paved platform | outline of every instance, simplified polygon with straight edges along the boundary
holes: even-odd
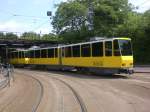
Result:
[[[4,81],[7,79],[1,74],[0,75],[0,86],[2,86]]]
[[[134,67],[134,71],[137,73],[150,73],[150,67],[140,66],[142,67]]]

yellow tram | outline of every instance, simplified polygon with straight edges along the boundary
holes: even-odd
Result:
[[[16,65],[37,65],[48,66],[58,68],[75,68],[79,70],[84,69],[94,72],[111,73],[111,74],[118,73],[129,73],[129,74],[133,73],[133,53],[131,43],[131,39],[129,38],[113,38],[109,39],[103,39],[95,41],[75,44],[65,45],[56,47],[44,48],[37,49],[33,50],[29,50],[17,51],[11,52],[10,59],[10,63]]]

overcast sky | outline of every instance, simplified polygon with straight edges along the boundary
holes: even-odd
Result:
[[[62,1],[67,1],[65,0],[0,0],[1,7],[0,8],[0,31],[18,32],[22,32],[31,31],[43,34],[48,33],[52,31],[52,26],[50,23],[51,21],[48,16],[47,18],[46,12],[49,10],[53,12],[53,14],[55,13],[56,9],[53,4],[57,4],[61,2]],[[136,10],[139,12],[143,12],[149,9],[150,9],[150,0],[130,0],[128,1],[134,5],[139,7],[140,8]]]

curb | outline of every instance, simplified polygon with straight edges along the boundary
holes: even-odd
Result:
[[[134,65],[134,67],[150,67],[150,65]]]
[[[138,71],[134,71],[134,73],[150,73],[150,72]]]

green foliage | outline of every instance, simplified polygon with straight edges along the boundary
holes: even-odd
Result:
[[[91,1],[93,6],[94,12],[94,30],[92,31],[88,31],[87,23],[87,19],[88,5],[89,0],[68,0],[67,2],[63,2],[58,5],[58,8],[52,22],[54,28],[59,37],[60,38],[61,38],[63,42],[67,43],[71,43],[84,41],[89,39],[89,37],[97,36],[116,37],[124,36],[132,38],[134,54],[135,58],[134,58],[136,63],[150,63],[150,14],[150,10],[144,13],[139,13],[132,11],[135,7],[131,4],[128,3],[128,0],[93,0]]]
[[[56,30],[57,33],[62,33],[60,32],[66,29],[67,31],[68,29],[71,30],[79,30],[84,22],[85,21],[85,17],[83,16],[85,16],[87,11],[86,12],[86,7],[79,3],[74,1],[71,1],[67,3],[66,2],[62,2],[59,6],[53,19],[53,23],[52,21],[53,26]]]
[[[41,40],[54,41],[60,41],[62,39],[58,38],[58,36],[57,35],[50,33],[51,34],[46,34],[41,37]]]
[[[59,33],[59,37],[61,37],[63,41],[68,43],[77,42],[85,39],[84,37],[88,36],[86,35],[87,29],[85,25],[86,21],[87,7],[86,7],[82,4],[78,3],[80,2],[74,1],[70,1],[68,2],[62,2],[59,6],[53,19],[53,21],[52,23],[55,30],[58,35]],[[84,31],[85,33],[81,32]]]
[[[11,39],[9,40],[14,39],[18,39],[18,36],[12,33],[8,33],[4,34],[5,33],[0,32],[0,39]]]
[[[0,32],[0,39],[5,37],[4,33]]]
[[[131,7],[128,3],[128,0],[93,0],[92,3],[94,10],[94,30],[92,31],[88,31],[87,21],[88,9],[88,4],[89,0],[71,0],[67,2],[62,2],[62,3],[58,5],[58,8],[52,22],[54,28],[57,34],[61,37],[62,37],[63,41],[68,42],[76,42],[86,40],[91,37],[96,36],[108,36],[106,37],[116,36],[118,32],[119,26],[120,25],[124,24],[127,19],[127,17],[126,15],[131,11]]]
[[[12,33],[6,33],[5,38],[8,39],[17,39],[18,37],[18,36]]]
[[[21,37],[20,38],[20,39],[33,40],[40,40],[40,35],[33,32],[26,32],[24,33],[23,33]]]
[[[136,30],[133,41],[134,43],[134,44],[135,60],[140,63],[150,63],[150,10],[146,11],[143,15],[142,13],[141,21]]]
[[[127,0],[98,0],[99,1],[95,2],[94,9],[95,16],[94,17],[94,27],[95,35],[100,36],[105,36],[109,37],[116,36],[117,30],[118,30],[118,26],[124,24],[127,19],[127,15],[131,8],[130,7]]]

